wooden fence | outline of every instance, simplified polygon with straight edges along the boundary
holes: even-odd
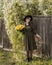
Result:
[[[12,45],[11,45],[7,34],[5,29],[4,20],[3,18],[0,18],[0,47],[7,50],[12,48]]]
[[[33,19],[34,25],[36,21],[37,23],[37,28],[38,30],[37,29],[38,34],[40,34],[43,40],[42,52],[46,55],[52,57],[52,16],[34,16]],[[1,17],[0,22],[0,47],[7,48],[7,49],[11,49],[12,47],[12,46],[9,41],[9,39],[6,32],[4,22],[4,21]]]
[[[52,57],[52,16],[34,16],[34,20],[33,21],[34,23],[37,22],[37,27],[38,31],[37,29],[38,32],[41,36],[43,40],[42,50],[43,48],[42,52],[46,55]]]

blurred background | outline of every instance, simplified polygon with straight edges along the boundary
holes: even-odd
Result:
[[[25,65],[29,64],[30,65],[35,65],[33,64],[38,65],[36,64],[41,65],[52,65],[52,0],[0,0],[0,65],[8,65],[6,64],[11,65],[22,65],[26,64]],[[29,63],[23,60],[26,58],[26,53],[24,49],[24,41],[23,43],[24,35],[20,32],[15,30],[16,25],[23,23],[22,24],[24,23],[23,18],[27,15],[29,14],[33,16],[33,22],[35,26],[35,22],[37,22],[38,30],[37,30],[39,35],[41,36],[43,44],[41,44],[41,43],[37,45],[38,49],[35,50],[33,54],[33,61]]]

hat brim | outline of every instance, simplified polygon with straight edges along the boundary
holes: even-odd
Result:
[[[32,16],[30,15],[26,15],[28,16],[25,16],[24,20],[25,22],[27,18],[31,18],[31,22],[32,20]]]

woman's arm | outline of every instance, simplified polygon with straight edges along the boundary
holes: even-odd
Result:
[[[42,39],[40,35],[38,34],[35,35],[36,37],[37,38],[40,40]]]
[[[25,26],[20,32],[22,32],[24,35],[26,30],[25,22],[23,25]]]

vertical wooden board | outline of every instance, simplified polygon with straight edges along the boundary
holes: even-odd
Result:
[[[50,50],[50,42],[49,41],[50,37],[49,39],[50,33],[49,35],[50,27],[50,18],[48,17],[47,16],[45,21],[46,23],[46,28],[45,37],[46,49],[45,47],[47,55],[48,56],[50,56],[50,52],[49,54]]]
[[[0,46],[2,46],[2,30],[3,24],[2,26],[3,21],[1,17],[0,19]]]
[[[45,45],[45,18],[42,18],[41,16],[40,21],[40,25],[41,23],[40,30],[41,28],[40,32],[42,37],[43,43],[43,47],[42,45],[43,49],[42,47],[43,50],[42,50],[44,53],[44,55],[46,50],[44,49],[46,48]]]
[[[3,48],[7,48],[8,49],[12,48],[12,46],[9,40],[5,27],[4,22],[3,23],[3,28],[2,32],[3,40]]]
[[[38,34],[40,31],[39,28],[40,30],[39,26],[40,28],[39,23],[39,19],[36,17],[33,18],[33,23],[37,25],[37,30]]]
[[[7,34],[5,29],[4,20],[3,18],[0,18],[0,46],[1,44],[0,48],[2,45],[2,47],[10,49],[11,47],[12,49],[12,46],[10,42]]]
[[[11,49],[12,47],[10,43],[10,42],[7,37],[4,37],[3,40],[4,44],[3,42],[3,48]]]
[[[36,20],[38,23],[37,23],[37,26],[38,26],[38,33],[40,34],[43,40],[43,50],[45,54],[48,56],[50,56],[50,54],[52,55],[51,53],[52,53],[52,52],[50,53],[51,50],[52,48],[50,47],[51,46],[51,43],[52,42],[51,39],[52,39],[51,35],[52,35],[52,32],[50,33],[51,30],[50,29],[52,29],[50,26],[52,25],[50,24],[50,16],[36,16],[34,17],[34,20]],[[50,37],[51,37],[51,38]],[[50,49],[51,48],[51,49]]]
[[[2,45],[2,37],[1,26],[1,19],[0,21],[0,45]]]
[[[51,20],[50,25],[50,55],[52,59],[52,17],[49,19]]]

